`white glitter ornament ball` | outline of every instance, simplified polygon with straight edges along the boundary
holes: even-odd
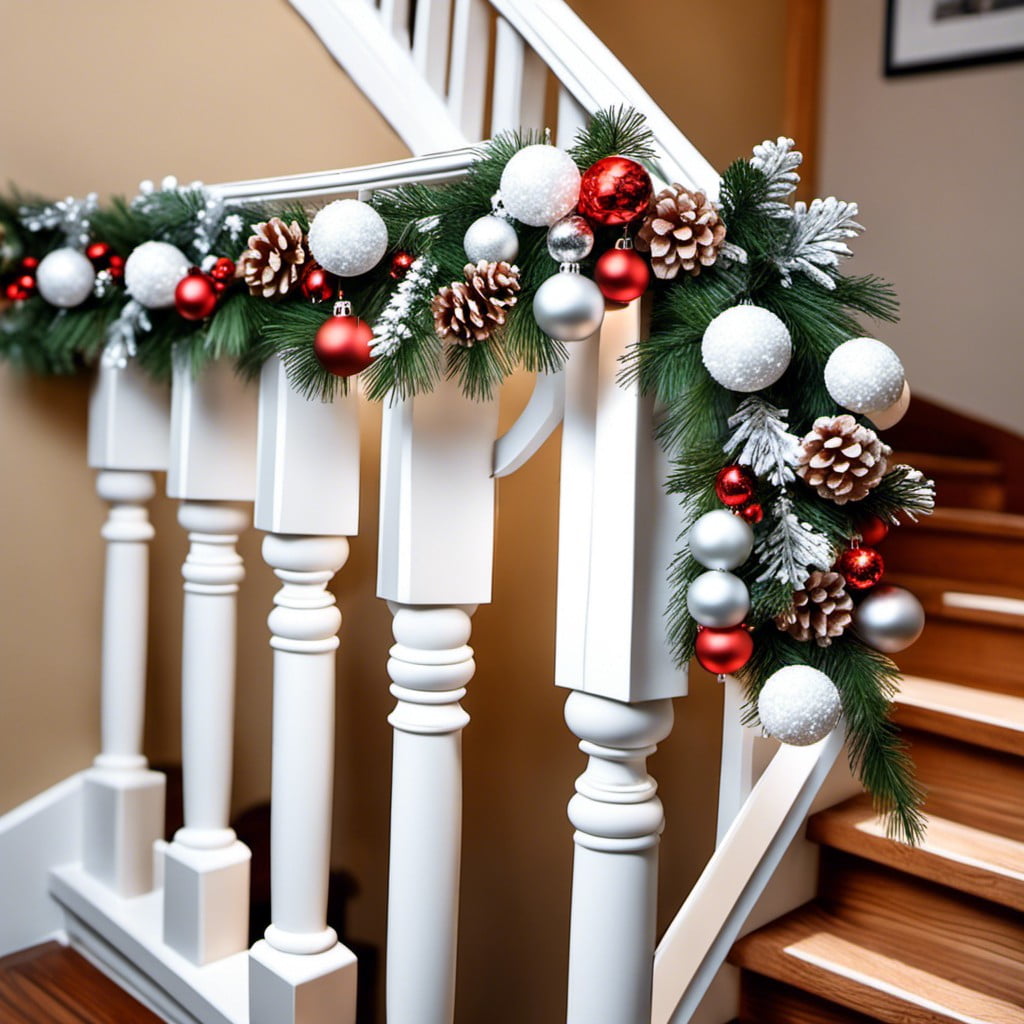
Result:
[[[731,573],[716,570],[707,572],[693,580],[688,588],[686,597],[689,614],[698,624],[712,628],[725,628],[742,624],[750,608],[749,593],[743,581]]]
[[[909,408],[911,400],[911,391],[909,383],[905,381],[900,397],[894,404],[884,409],[875,411],[870,414],[871,421],[878,430],[887,430],[894,426],[902,420]]]
[[[510,223],[504,218],[488,214],[475,220],[466,231],[463,244],[468,261],[474,263],[484,260],[488,262],[505,262],[512,263],[516,260],[519,250],[518,236]]]
[[[789,332],[782,320],[768,310],[754,305],[739,305],[723,311],[708,326],[702,339],[702,358],[707,370],[718,383],[730,390],[747,393],[761,390],[776,382],[785,372],[791,360],[792,344]]]
[[[543,332],[553,339],[564,342],[580,341],[590,337],[599,329],[603,321],[605,310],[604,297],[595,282],[579,273],[573,272],[560,272],[550,277],[540,285],[535,294],[533,305],[534,318]]]
[[[530,226],[549,226],[570,212],[576,205],[579,195],[581,176],[576,164],[565,151],[551,145],[539,144],[522,148],[505,164],[500,183],[500,192],[505,209],[516,219]]]
[[[832,352],[825,366],[824,377],[826,387],[831,397],[841,406],[854,412],[867,414],[889,408],[899,400],[905,383],[904,369],[896,353],[881,341],[869,338],[855,338],[843,343]]]
[[[381,216],[369,204],[357,200],[345,199],[332,202],[318,212],[311,223],[308,236],[309,249],[314,259],[329,272],[341,277],[354,277],[370,271],[381,259],[387,250],[388,242],[387,228]]]
[[[709,569],[730,570],[742,565],[749,557],[753,549],[754,537],[752,529],[741,517],[723,509],[718,509],[709,512],[699,518],[690,529],[687,540],[690,553],[699,564]]]
[[[172,308],[175,303],[175,290],[179,281],[189,270],[191,265],[184,253],[172,244],[158,241],[147,241],[135,248],[125,261],[124,274],[125,287],[129,295],[147,309]]]
[[[799,746],[808,746],[821,740],[833,730],[838,722],[842,711],[840,696],[835,685],[829,677],[819,670],[803,665],[792,665],[778,670],[765,682],[758,699],[758,713],[761,724],[768,734],[784,743]]]
[[[36,283],[40,295],[49,304],[62,308],[73,308],[84,302],[92,292],[95,281],[95,270],[90,260],[78,250],[67,247],[52,251],[42,259],[36,270]]]

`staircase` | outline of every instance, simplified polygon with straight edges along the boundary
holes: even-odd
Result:
[[[998,459],[913,454],[906,458],[937,478],[940,509],[920,526],[895,530],[883,545],[889,581],[910,587],[924,602],[929,620],[922,640],[897,658],[907,673],[896,712],[927,791],[928,839],[916,850],[888,840],[867,799],[860,796],[812,816],[806,836],[822,848],[817,899],[745,937],[734,946],[729,961],[742,969],[740,1021],[761,1024],[860,1024],[879,1020],[895,1024],[1019,1024],[1024,1021],[1024,591],[1024,516],[1007,512],[1006,465]]]

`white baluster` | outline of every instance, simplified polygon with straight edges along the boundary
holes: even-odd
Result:
[[[436,94],[444,97],[448,74],[449,43],[451,24],[451,0],[417,0],[415,7],[415,20],[413,36],[413,59],[416,67]]]
[[[674,715],[670,699],[629,704],[575,691],[566,702],[566,720],[590,761],[576,783],[576,794],[569,803],[569,819],[575,827],[567,1024],[593,1024],[605,1021],[620,1024],[646,1024],[650,1021],[653,962],[656,932],[657,849],[665,820],[655,781],[646,772],[646,760],[670,731]]]
[[[489,49],[490,10],[485,0],[455,0],[452,36],[452,62],[448,98],[449,109],[468,140],[476,142],[483,137],[483,130]]]
[[[410,0],[381,0],[380,7],[380,16],[386,28],[397,41],[407,47],[409,46],[409,24]]]
[[[730,675],[723,678],[723,723],[718,812],[716,834],[716,846],[720,844],[743,806],[753,787],[754,781],[754,769],[753,756],[757,733],[754,728],[743,724],[744,710],[746,699],[745,686],[735,677]]]
[[[577,131],[585,127],[588,121],[588,116],[586,110],[564,86],[560,86],[558,91],[557,108],[557,132],[558,144],[565,149],[573,145]]]
[[[393,784],[388,908],[387,981],[387,1017],[390,1024],[449,1024],[453,1021],[461,840],[461,732],[470,719],[459,703],[476,668],[469,642],[473,607],[407,607],[391,603],[395,644],[391,649],[388,670],[397,704],[388,720],[394,728]]]
[[[521,127],[540,128],[544,122],[544,109],[548,72],[547,67],[532,48],[526,45],[521,35],[503,18],[499,18],[497,24],[491,131],[492,135]]]

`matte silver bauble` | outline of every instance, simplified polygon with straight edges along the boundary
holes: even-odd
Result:
[[[569,215],[557,221],[549,228],[547,236],[547,247],[552,259],[560,263],[577,263],[585,259],[593,249],[594,241],[594,232],[590,225],[583,217],[576,215]]]
[[[36,283],[40,295],[49,304],[62,308],[72,308],[81,304],[91,295],[96,275],[92,262],[81,252],[68,246],[51,252],[42,259],[36,270]]]
[[[175,304],[175,291],[178,283],[190,269],[190,262],[183,252],[172,244],[158,241],[147,241],[136,247],[129,255],[125,263],[124,272],[125,287],[129,295],[147,309],[172,308]]]
[[[925,612],[919,600],[909,591],[901,587],[890,585],[880,585],[873,589],[858,606],[854,614],[854,628],[859,637],[868,645],[887,654],[899,653],[909,647],[920,637],[925,625]]]
[[[753,549],[754,537],[751,527],[740,517],[724,509],[719,509],[707,513],[698,519],[690,529],[687,540],[691,555],[701,565],[709,569],[728,570],[739,567],[748,559]]]
[[[560,272],[545,280],[537,290],[533,303],[533,314],[541,330],[551,338],[563,342],[580,341],[592,336],[600,327],[604,319],[605,301],[598,286],[590,279],[576,272]]]
[[[388,242],[387,228],[381,216],[367,203],[352,198],[333,201],[318,212],[311,223],[308,235],[309,249],[314,259],[329,272],[342,277],[354,277],[367,272],[377,265],[387,250]]]
[[[713,628],[725,628],[741,624],[749,611],[750,599],[746,584],[732,573],[716,570],[707,572],[693,580],[687,591],[687,607],[692,618],[701,625]]]
[[[572,158],[563,150],[551,145],[539,144],[523,147],[508,161],[501,176],[500,191],[504,207],[511,216],[525,224],[532,226],[550,225],[570,212],[578,201],[581,179],[580,172]]]
[[[758,698],[758,716],[763,727],[768,734],[784,743],[799,746],[807,746],[822,740],[837,726],[842,710],[840,696],[834,682],[821,671],[805,665],[791,665],[778,670],[765,682]]]
[[[464,249],[468,260],[474,264],[480,261],[514,263],[519,253],[519,241],[515,230],[506,219],[491,214],[479,218],[472,223],[464,235]]]
[[[829,395],[841,406],[854,412],[868,414],[891,407],[900,399],[905,381],[904,369],[896,353],[881,341],[869,338],[854,338],[838,346],[829,357],[824,370],[824,379]]]
[[[730,390],[747,393],[761,390],[775,383],[785,372],[791,360],[792,344],[790,333],[781,319],[769,310],[753,305],[738,305],[724,311],[712,320],[704,333],[702,343],[702,359],[709,373],[719,384]]]

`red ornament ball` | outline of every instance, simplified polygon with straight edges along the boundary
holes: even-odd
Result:
[[[614,226],[628,224],[647,211],[652,193],[651,179],[646,170],[637,162],[621,156],[611,156],[599,160],[582,174],[578,206],[580,214],[592,221],[603,226]]]
[[[312,302],[322,302],[340,296],[339,285],[339,279],[315,262],[311,262],[304,271],[301,280],[301,289],[304,296]]]
[[[881,555],[871,547],[856,547],[846,550],[840,557],[837,568],[845,578],[848,586],[856,590],[865,590],[877,584],[882,578],[884,571],[884,562]]]
[[[869,515],[857,521],[854,527],[861,538],[861,542],[868,547],[873,547],[880,543],[887,537],[889,530],[889,525],[877,516]]]
[[[125,258],[113,252],[108,258],[107,263],[107,270],[115,280],[119,280],[123,279],[124,273]]]
[[[411,253],[399,250],[393,255],[390,262],[389,275],[396,280],[402,280],[406,275],[411,266],[415,262],[415,258]]]
[[[232,259],[225,257],[220,257],[215,261],[214,265],[210,268],[209,275],[216,281],[228,283],[236,277],[236,265]]]
[[[728,628],[703,628],[699,630],[695,643],[695,652],[697,660],[706,670],[715,674],[728,674],[736,672],[746,664],[752,655],[754,647],[752,637],[744,625]]]
[[[329,372],[340,377],[350,377],[367,368],[372,362],[370,351],[373,339],[372,330],[367,323],[351,315],[343,316],[336,315],[327,319],[317,331],[314,343],[314,351],[322,367]]]
[[[21,259],[19,265],[19,269],[21,273],[34,275],[39,265],[40,260],[36,257],[26,256]]]
[[[716,495],[725,505],[734,508],[745,505],[753,499],[756,487],[756,477],[748,467],[737,465],[731,465],[720,470],[716,477],[715,486]]]
[[[650,281],[650,272],[647,262],[631,248],[620,248],[616,247],[603,253],[596,263],[594,275],[595,280],[605,298],[616,303],[627,303],[641,296],[648,288]]]
[[[738,509],[739,516],[750,525],[755,526],[762,522],[764,517],[764,512],[762,506],[758,503],[752,502]]]
[[[90,244],[85,250],[85,256],[99,269],[106,269],[107,262],[112,252],[111,246],[107,242],[98,241]]]
[[[175,290],[175,307],[180,316],[190,321],[200,321],[211,315],[216,307],[218,294],[215,281],[208,275],[194,268],[180,280]]]

